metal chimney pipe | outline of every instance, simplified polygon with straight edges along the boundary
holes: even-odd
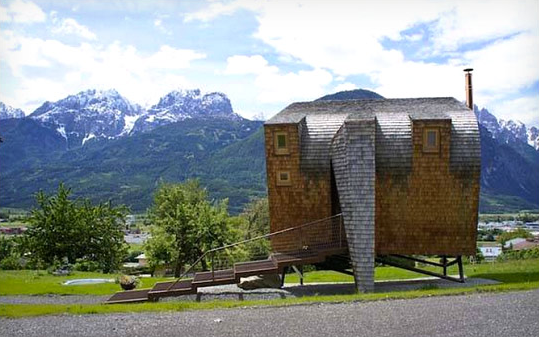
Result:
[[[466,68],[465,70],[464,68],[465,76],[465,81],[466,101],[466,105],[469,109],[473,111],[474,108],[473,101],[472,78],[472,74],[470,73],[474,70],[471,68]]]

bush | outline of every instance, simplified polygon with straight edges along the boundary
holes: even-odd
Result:
[[[3,258],[0,262],[0,269],[5,270],[17,270],[22,269],[21,259],[17,256],[13,255]]]
[[[72,265],[68,262],[67,258],[63,258],[65,259],[54,259],[54,261],[49,266],[46,270],[50,274],[58,276],[64,275],[68,275],[70,274],[72,269]]]
[[[138,250],[134,250],[130,252],[127,257],[124,261],[124,262],[128,262],[135,263],[139,261],[135,258],[145,252]]]
[[[15,270],[24,269],[26,262],[21,256],[21,240],[16,237],[12,238],[4,237],[0,237],[0,269],[5,270]]]
[[[507,251],[498,256],[497,260],[499,261],[520,260],[539,258],[539,247],[535,247],[533,248],[524,250],[516,251]]]
[[[77,259],[75,264],[73,265],[73,269],[77,271],[92,272],[94,272],[100,270],[100,266],[98,262],[85,260],[83,259]]]

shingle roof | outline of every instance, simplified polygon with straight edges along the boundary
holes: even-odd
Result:
[[[439,98],[407,98],[403,99],[363,100],[327,101],[301,102],[291,104],[265,123],[269,125],[274,124],[292,124],[299,123],[304,116],[309,115],[327,115],[328,118],[335,114],[347,114],[349,119],[360,118],[366,114],[391,113],[406,113],[413,119],[448,119],[444,112],[455,110],[468,110],[465,106],[456,99],[449,97],[443,97]]]
[[[305,102],[293,103],[265,123],[266,125],[285,124],[298,124],[301,138],[301,160],[302,170],[309,172],[323,172],[329,170],[331,140],[344,122],[351,122],[355,120],[376,119],[376,171],[387,169],[393,170],[397,169],[406,171],[411,168],[412,158],[412,122],[420,120],[450,120],[452,124],[450,165],[453,170],[479,169],[480,165],[480,153],[479,134],[476,117],[464,104],[450,97],[440,98],[419,98],[368,100],[324,101]]]

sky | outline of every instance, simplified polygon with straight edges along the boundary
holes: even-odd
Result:
[[[539,126],[539,0],[458,1],[432,0],[356,0],[260,1],[250,0],[214,1],[77,0],[0,0],[0,101],[29,113],[46,101],[55,101],[87,89],[114,89],[135,103],[148,107],[172,90],[199,88],[204,92],[218,91],[227,94],[235,111],[247,118],[269,118],[292,102],[312,100],[329,93],[360,88],[372,90],[388,98],[450,96],[465,101],[463,68],[473,67],[474,102],[480,107],[486,107],[499,118],[518,120],[529,125]]]

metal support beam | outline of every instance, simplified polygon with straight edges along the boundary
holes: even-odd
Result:
[[[456,278],[449,276],[421,269],[413,267],[402,265],[390,260],[386,259],[382,257],[377,257],[376,260],[377,262],[411,271],[419,273],[444,279],[451,281],[460,283],[464,283],[464,278],[462,266],[462,262],[460,256],[456,258],[459,264],[459,278]],[[410,260],[417,260],[422,261],[415,258],[410,258]],[[437,265],[439,265],[443,267],[442,263]],[[428,264],[434,264],[433,262]],[[403,256],[398,256],[401,257]]]
[[[397,254],[392,254],[389,256],[394,256],[399,258],[406,259],[417,262],[421,263],[435,266],[439,267],[443,267],[444,266],[443,264],[431,261],[419,259],[412,256],[409,256]]]
[[[303,265],[300,265],[299,268],[294,265],[292,267],[293,269],[298,275],[300,279],[300,285],[304,285]]]
[[[462,260],[461,256],[458,256],[456,259],[456,260],[458,264],[459,273],[460,281],[461,282],[463,283],[464,281],[464,274]]]
[[[445,255],[442,257],[443,271],[443,275],[446,276],[447,276],[447,258]]]
[[[282,272],[281,281],[281,289],[284,285],[285,279],[286,274],[288,270],[288,267],[284,267]]]

